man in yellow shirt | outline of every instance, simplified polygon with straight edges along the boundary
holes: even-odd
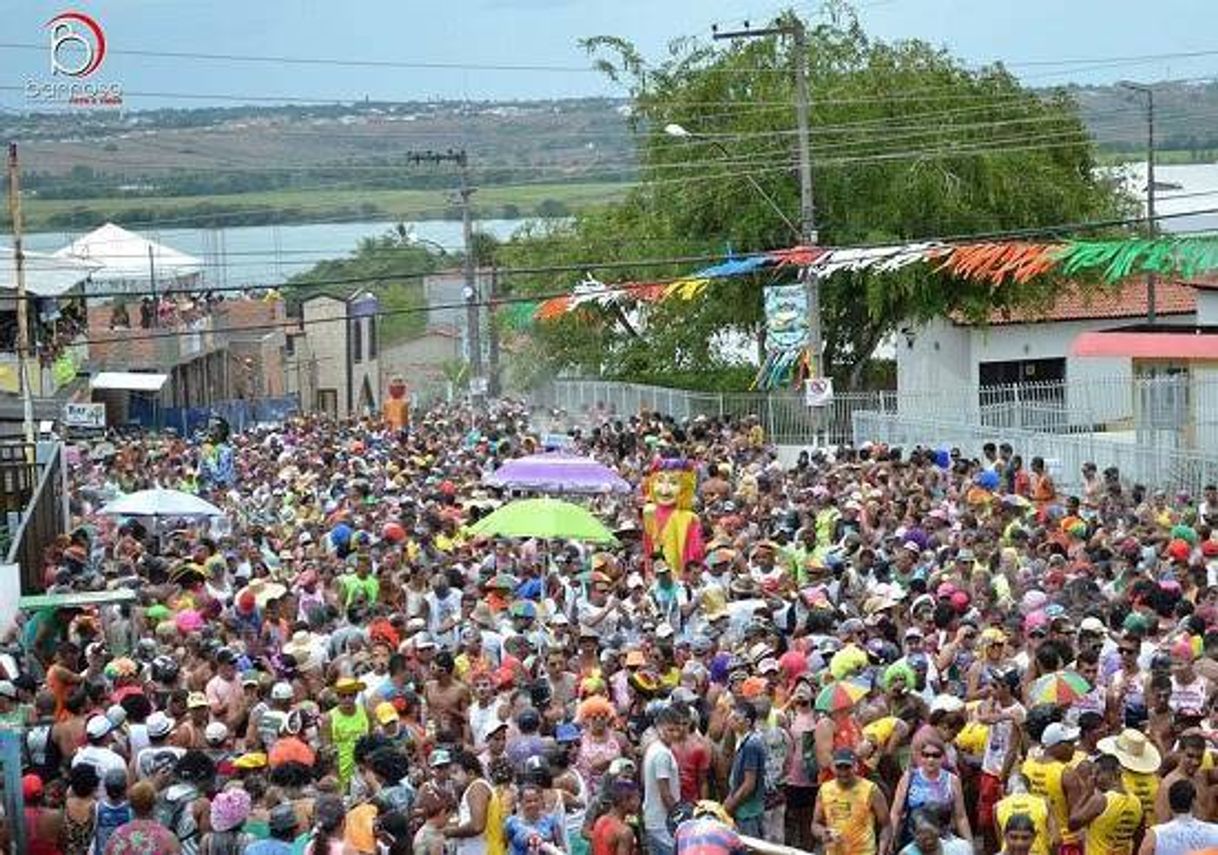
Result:
[[[1035,835],[1031,850],[1032,855],[1050,855],[1050,842],[1058,836],[1055,819],[1049,810],[1048,802],[1042,797],[1028,792],[1028,784],[1026,778],[1017,772],[1011,775],[1007,783],[1008,795],[998,801],[995,807],[996,840],[1004,841],[1009,820],[1017,814],[1025,815],[1031,820]]]
[[[857,756],[851,748],[838,748],[832,754],[834,778],[820,786],[814,807],[812,833],[815,838],[825,844],[825,855],[874,855],[878,852],[888,852],[890,833],[888,804],[880,788],[870,781],[856,775]],[[876,831],[879,827],[878,842]]]
[[[1085,852],[1089,855],[1132,855],[1134,840],[1141,826],[1143,815],[1142,805],[1137,796],[1126,792],[1121,778],[1122,764],[1114,754],[1103,754],[1092,764],[1087,764],[1080,769],[1080,774],[1088,785],[1088,795],[1071,813],[1069,823],[1072,830],[1085,829]]]
[[[1045,799],[1055,819],[1060,839],[1054,838],[1052,842],[1058,845],[1058,855],[1080,855],[1083,851],[1083,835],[1081,830],[1070,828],[1068,822],[1074,808],[1085,800],[1087,791],[1076,768],[1083,756],[1075,757],[1075,748],[1079,735],[1079,729],[1054,722],[1043,729],[1039,747],[1032,750],[1022,765],[1021,772],[1027,778],[1030,792]]]

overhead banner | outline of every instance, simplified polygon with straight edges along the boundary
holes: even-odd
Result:
[[[790,385],[798,386],[810,368],[810,355],[808,351],[810,339],[808,289],[803,283],[766,287],[763,292],[766,335],[765,346],[765,359],[754,382],[754,389],[772,389]]]

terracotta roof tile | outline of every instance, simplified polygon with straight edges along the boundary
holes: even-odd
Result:
[[[1070,290],[1063,292],[1052,307],[1014,310],[995,310],[988,319],[988,325],[999,325],[1061,321],[1135,318],[1144,317],[1147,312],[1146,283],[1144,277],[1138,276],[1126,280],[1119,286],[1088,291]],[[1156,290],[1156,310],[1158,315],[1173,315],[1190,314],[1196,311],[1195,287],[1218,287],[1218,280],[1204,278],[1194,282],[1159,280]],[[964,326],[977,325],[961,315],[955,314],[951,317],[954,323]]]

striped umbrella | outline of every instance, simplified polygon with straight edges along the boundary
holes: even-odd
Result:
[[[1044,704],[1066,705],[1073,704],[1089,692],[1091,687],[1087,680],[1075,671],[1069,670],[1061,670],[1036,679],[1029,688],[1029,699],[1033,705]]]
[[[824,687],[817,695],[814,706],[816,710],[824,712],[834,712],[851,709],[867,694],[866,690],[857,684],[849,681],[835,681]]]

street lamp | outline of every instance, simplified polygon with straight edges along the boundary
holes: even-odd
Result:
[[[444,246],[436,241],[422,237],[418,234],[412,225],[408,230],[404,229],[400,229],[399,233],[404,243],[413,246],[429,246],[434,248],[439,256],[448,256],[448,251]]]
[[[1153,238],[1156,231],[1156,223],[1155,194],[1156,190],[1155,171],[1154,102],[1154,91],[1152,87],[1128,81],[1119,81],[1118,85],[1123,88],[1146,96],[1147,140],[1146,165],[1147,177],[1146,194],[1147,236]],[[1156,281],[1154,273],[1147,273],[1147,323],[1153,325],[1156,321]]]
[[[779,206],[770,194],[761,186],[750,172],[744,171],[743,176],[753,188],[765,201],[796,237],[798,242],[802,242],[802,232]],[[683,139],[693,139],[705,141],[730,160],[732,155],[718,140],[705,134],[693,133],[678,123],[669,123],[664,126],[664,133],[671,137]]]

